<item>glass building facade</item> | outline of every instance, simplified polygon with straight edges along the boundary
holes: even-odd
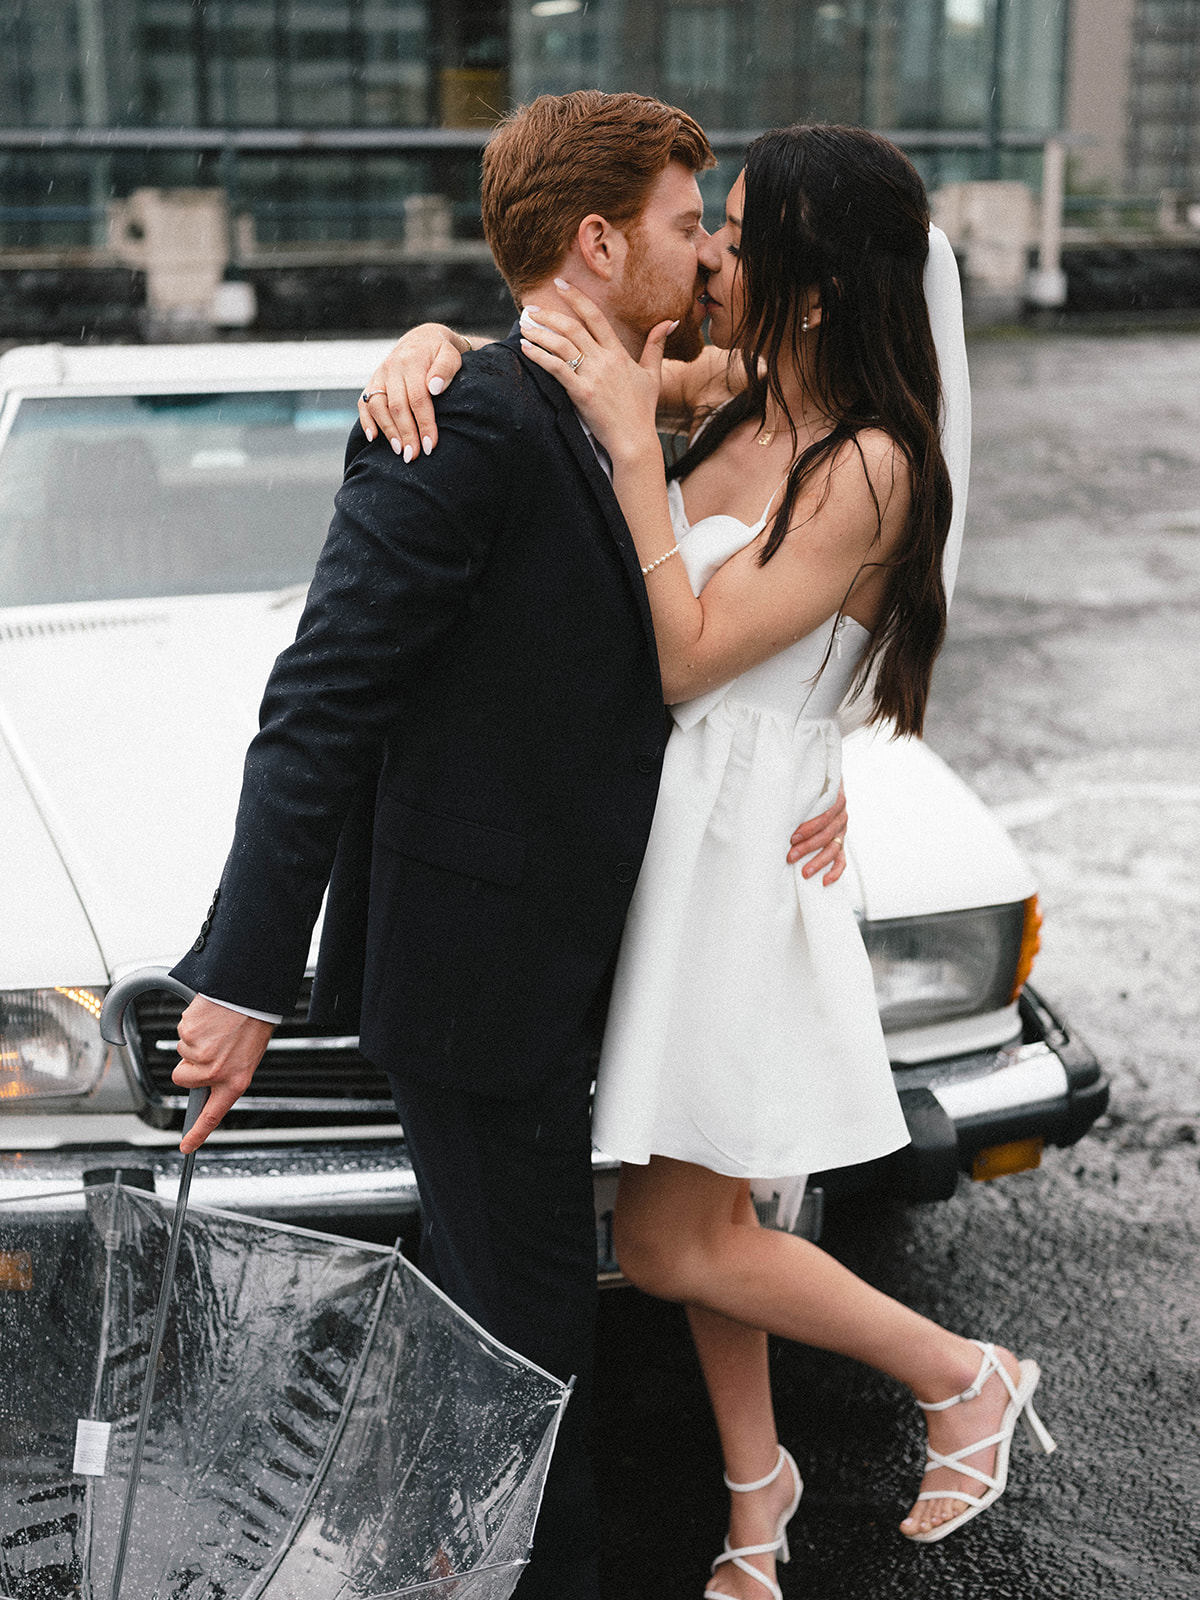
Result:
[[[1127,164],[1130,186],[1135,192],[1152,195],[1167,188],[1200,199],[1200,6],[1193,0],[1139,0],[1134,16],[1129,90]]]
[[[259,241],[399,239],[406,196],[435,193],[450,199],[458,235],[477,233],[478,149],[499,114],[539,93],[594,86],[654,93],[693,112],[734,160],[748,132],[799,120],[847,121],[898,133],[931,183],[958,177],[1037,174],[1036,137],[1060,125],[1067,0],[483,0],[7,0],[0,13],[0,246],[43,248],[98,241],[105,200],[144,185],[221,184],[253,218]],[[270,131],[335,130],[362,135],[354,149],[271,148]],[[79,130],[122,129],[119,147],[81,148]],[[10,129],[63,135],[38,147],[3,137]],[[216,130],[232,135],[225,144],[199,136]],[[714,199],[729,176],[723,171],[709,190]]]

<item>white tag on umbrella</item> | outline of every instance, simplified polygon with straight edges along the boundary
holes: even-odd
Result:
[[[77,1425],[73,1473],[91,1476],[105,1476],[107,1455],[112,1424],[92,1419],[77,1419]]]

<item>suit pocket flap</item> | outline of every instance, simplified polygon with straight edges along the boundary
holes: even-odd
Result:
[[[385,795],[379,800],[375,833],[376,843],[425,864],[503,885],[515,886],[522,880],[525,865],[526,841],[522,837],[468,820],[422,810],[392,796]]]

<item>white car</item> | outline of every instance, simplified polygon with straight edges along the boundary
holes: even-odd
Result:
[[[183,1097],[171,1081],[179,1001],[154,993],[135,1003],[126,1051],[103,1044],[96,1021],[108,985],[136,967],[173,964],[190,944],[229,845],[244,755],[272,659],[291,640],[328,519],[359,387],[387,346],[361,341],[71,349],[51,345],[15,349],[0,358],[0,868],[0,1199],[79,1186],[90,1171],[137,1168],[167,1196],[174,1192]],[[894,1071],[914,1143],[886,1161],[817,1177],[816,1187],[831,1194],[871,1183],[910,1200],[949,1196],[963,1170],[982,1178],[1036,1164],[1043,1143],[1072,1144],[1104,1110],[1109,1088],[1096,1062],[1027,985],[1039,920],[1031,872],[987,809],[923,743],[858,732],[846,741],[845,776],[851,819],[847,848]],[[319,1036],[306,1024],[304,995],[271,1044],[250,1091],[200,1153],[192,1195],[209,1205],[348,1231],[388,1231],[417,1212],[416,1185],[383,1078],[358,1055],[355,1038]],[[599,1254],[608,1269],[612,1164],[596,1156]]]

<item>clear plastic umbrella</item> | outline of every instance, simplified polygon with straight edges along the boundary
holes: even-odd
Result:
[[[385,1248],[196,1207],[185,1218],[121,1585],[126,1600],[369,1600],[415,1595],[444,1600],[506,1600],[525,1561],[568,1387],[499,1344],[466,1317],[397,1253]],[[0,1594],[19,1600],[108,1600],[170,1222],[171,1206],[118,1180],[83,1191],[0,1204]]]

